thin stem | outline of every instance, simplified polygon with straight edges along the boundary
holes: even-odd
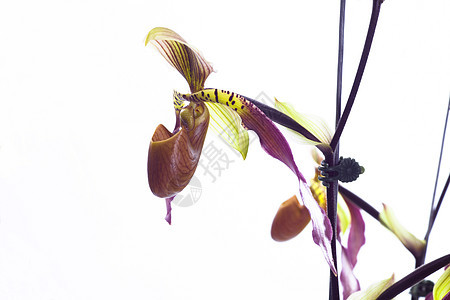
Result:
[[[379,221],[379,215],[380,213],[373,207],[361,198],[342,186],[340,184],[339,186],[339,191],[343,197],[347,200],[351,201],[352,203],[356,205],[367,213],[378,221]]]
[[[425,263],[425,261],[428,244],[429,237],[435,221],[437,213],[440,207],[440,203],[435,209],[435,199],[440,173],[440,169],[445,141],[446,134],[446,130],[448,123],[450,108],[450,96],[449,99],[444,127],[442,139],[439,159],[433,194],[430,212],[428,227],[427,231],[424,238],[426,242],[425,247],[422,254],[416,261],[416,268]],[[442,203],[443,195],[445,195],[446,190],[448,186],[448,178],[447,182],[442,193],[439,201]]]
[[[449,186],[450,182],[450,173],[445,184],[437,205],[433,215],[433,220],[432,224],[434,225],[434,223],[436,219],[438,213],[444,198],[447,190]],[[431,232],[431,229],[430,230]]]
[[[330,144],[333,151],[336,147],[339,141],[353,105],[360,85],[367,61],[370,51],[379,15],[381,6],[382,0],[373,0],[372,12],[368,30],[363,50],[360,61],[350,94],[343,113],[341,118],[338,124],[336,131]]]
[[[336,181],[332,181],[327,189],[327,215],[330,221],[332,228],[333,232],[333,236],[331,242],[332,258],[333,256],[334,264],[337,271],[337,266],[336,242],[337,232],[337,206],[338,184]],[[335,300],[339,300],[339,283],[338,276],[335,276],[330,270],[330,278],[329,299]],[[325,160],[330,166],[334,166],[337,162],[333,153],[332,153],[325,156]]]
[[[342,87],[343,70],[344,48],[344,44],[345,22],[345,12],[346,2],[345,0],[341,0],[340,5],[339,35],[338,58],[337,79],[336,102],[336,128],[338,124],[341,117]]]
[[[448,254],[416,269],[408,275],[403,278],[384,291],[376,300],[385,300],[392,299],[399,294],[433,273],[450,263],[450,254]]]
[[[336,127],[339,122],[341,115],[342,89],[343,66],[344,44],[345,20],[345,14],[346,0],[341,0],[340,3],[339,32],[338,57],[337,76],[336,101]],[[336,238],[337,236],[337,205],[338,183],[334,182],[327,188],[327,212],[333,231],[333,238],[331,242],[332,254],[336,270],[337,270]],[[329,294],[329,299],[334,300],[339,300],[340,296],[339,289],[339,278],[330,271]],[[328,161],[332,160],[330,166],[334,166],[339,160],[339,147],[337,144],[333,154],[329,155]]]

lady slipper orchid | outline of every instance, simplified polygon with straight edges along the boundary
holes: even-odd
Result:
[[[342,201],[338,201],[338,233],[337,237],[342,249],[341,253],[342,259],[342,270],[340,274],[340,280],[342,285],[343,299],[347,299],[351,294],[360,290],[359,282],[353,272],[357,262],[357,256],[361,248],[365,242],[365,224],[359,208],[350,201],[344,197],[340,197]],[[291,239],[298,235],[306,226],[310,220],[309,212],[299,203],[295,195],[288,200],[282,203],[273,221],[271,232],[272,238],[276,241],[286,241]],[[326,211],[326,189],[318,179],[319,171],[316,167],[315,177],[311,181],[310,189],[317,203]],[[313,159],[319,164],[323,160],[317,152],[313,151]],[[344,234],[350,227],[348,235]],[[344,237],[348,238],[345,241]]]
[[[211,119],[221,125],[226,125],[229,136],[228,142],[246,158],[248,147],[248,139],[247,130],[254,130],[260,139],[261,146],[268,154],[284,163],[296,176],[299,181],[301,199],[311,218],[313,227],[313,240],[321,248],[325,258],[332,271],[336,274],[331,251],[332,228],[324,210],[317,204],[312,195],[306,180],[300,172],[295,162],[289,145],[280,131],[275,125],[251,99],[233,92],[216,89],[204,89],[204,82],[213,69],[203,56],[176,33],[167,28],[157,27],[150,31],[145,42],[153,44],[171,65],[179,71],[187,81],[190,87],[191,93],[185,94],[174,92],[174,100],[176,115],[176,125],[173,133],[158,127],[157,131],[150,144],[148,167],[149,184],[152,191],[158,197],[166,198],[167,208],[167,215],[166,220],[170,221],[171,213],[170,200],[187,185],[195,170],[201,150],[206,132],[208,112],[211,112]],[[185,102],[189,103],[187,107],[183,106]]]
[[[168,198],[174,196],[182,190],[188,184],[194,173],[198,163],[205,138],[209,122],[209,112],[205,105],[199,104],[191,104],[180,113],[181,124],[181,128],[178,132],[174,134],[168,131],[163,125],[159,125],[156,129],[149,147],[148,168],[148,178],[151,191],[157,196],[163,198]],[[159,175],[164,173],[164,177]]]

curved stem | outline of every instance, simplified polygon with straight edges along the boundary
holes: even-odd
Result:
[[[417,283],[431,274],[444,267],[450,263],[450,253],[418,268],[394,284],[383,292],[376,300],[385,300],[392,299],[399,294],[412,286]]]
[[[360,85],[367,61],[370,51],[379,15],[381,6],[382,0],[373,0],[372,12],[368,30],[363,50],[360,61],[350,94],[343,113],[341,118],[338,124],[336,131],[330,144],[332,150],[336,149],[337,145],[339,141],[353,105]]]

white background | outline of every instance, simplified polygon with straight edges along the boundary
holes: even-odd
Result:
[[[2,1],[0,10],[0,299],[328,299],[328,269],[319,249],[312,241],[309,227],[297,238],[285,243],[274,242],[270,237],[270,226],[279,204],[298,191],[298,183],[287,168],[264,153],[256,140],[251,144],[247,161],[242,161],[209,131],[207,142],[213,142],[235,160],[214,183],[199,170],[196,176],[202,181],[202,198],[190,208],[174,207],[172,227],[164,222],[165,202],[151,194],[147,184],[146,169],[148,144],[157,124],[173,127],[172,90],[187,91],[185,80],[152,48],[144,46],[144,37],[155,26],[170,27],[199,49],[217,70],[207,81],[206,86],[231,90],[253,98],[261,92],[296,105],[298,110],[319,115],[333,125],[335,93],[339,1],[302,1],[296,5],[287,1],[86,1]],[[405,226],[420,238],[425,234],[450,86],[450,6],[448,1],[386,0],[383,5],[372,51],[356,102],[341,141],[341,155],[355,157],[367,170],[358,181],[346,186],[380,210],[382,202],[388,203]],[[356,272],[363,287],[390,276],[394,271],[398,279],[412,270],[415,261],[392,234],[364,213],[367,226],[367,244],[362,248]],[[348,3],[344,76],[344,100],[348,94],[362,48],[371,9],[371,0],[355,0]],[[428,261],[449,253],[450,202],[447,198],[442,207],[430,239]],[[293,142],[293,151],[300,169],[308,177],[314,171],[309,148]],[[450,169],[449,145],[447,141],[439,192]],[[405,293],[397,299],[410,299]]]

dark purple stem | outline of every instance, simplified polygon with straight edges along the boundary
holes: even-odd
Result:
[[[337,72],[336,105],[336,127],[339,122],[341,117],[342,86],[343,68],[344,44],[345,22],[345,14],[346,0],[341,0],[340,3],[339,32],[338,57]],[[332,254],[336,270],[338,270],[337,263],[337,250],[336,248],[337,244],[336,240],[337,236],[337,204],[338,186],[337,182],[332,182],[327,189],[327,214],[333,230],[333,237],[331,243]],[[339,285],[339,278],[330,271],[329,294],[329,300],[340,300]],[[324,154],[326,159],[330,166],[335,166],[339,159],[339,148],[338,146],[334,149],[334,153]]]
[[[431,274],[444,267],[450,263],[450,254],[449,254],[435,260],[416,269],[408,275],[399,281],[394,284],[383,292],[376,300],[387,300],[392,299],[399,294],[425,278]]]
[[[340,185],[339,186],[339,191],[343,197],[347,200],[351,201],[352,203],[356,205],[360,208],[378,221],[379,221],[379,215],[380,213],[373,207],[361,198],[347,189]]]
[[[367,62],[376,28],[381,6],[382,0],[373,0],[372,12],[368,30],[363,50],[360,61],[350,94],[343,113],[337,126],[336,131],[334,135],[330,144],[332,150],[335,150],[339,141],[353,105],[360,85],[365,68]]]
[[[426,234],[424,240],[425,238],[426,243],[421,256],[416,259],[416,268],[424,264],[427,250],[429,237],[435,221],[437,214],[439,210],[449,184],[450,174],[442,192],[438,203],[435,209],[435,203],[435,199],[440,173],[440,168],[441,164],[444,145],[445,144],[446,130],[448,122],[450,109],[450,97],[449,99],[444,127],[439,159],[436,177],[431,206],[428,227]]]

